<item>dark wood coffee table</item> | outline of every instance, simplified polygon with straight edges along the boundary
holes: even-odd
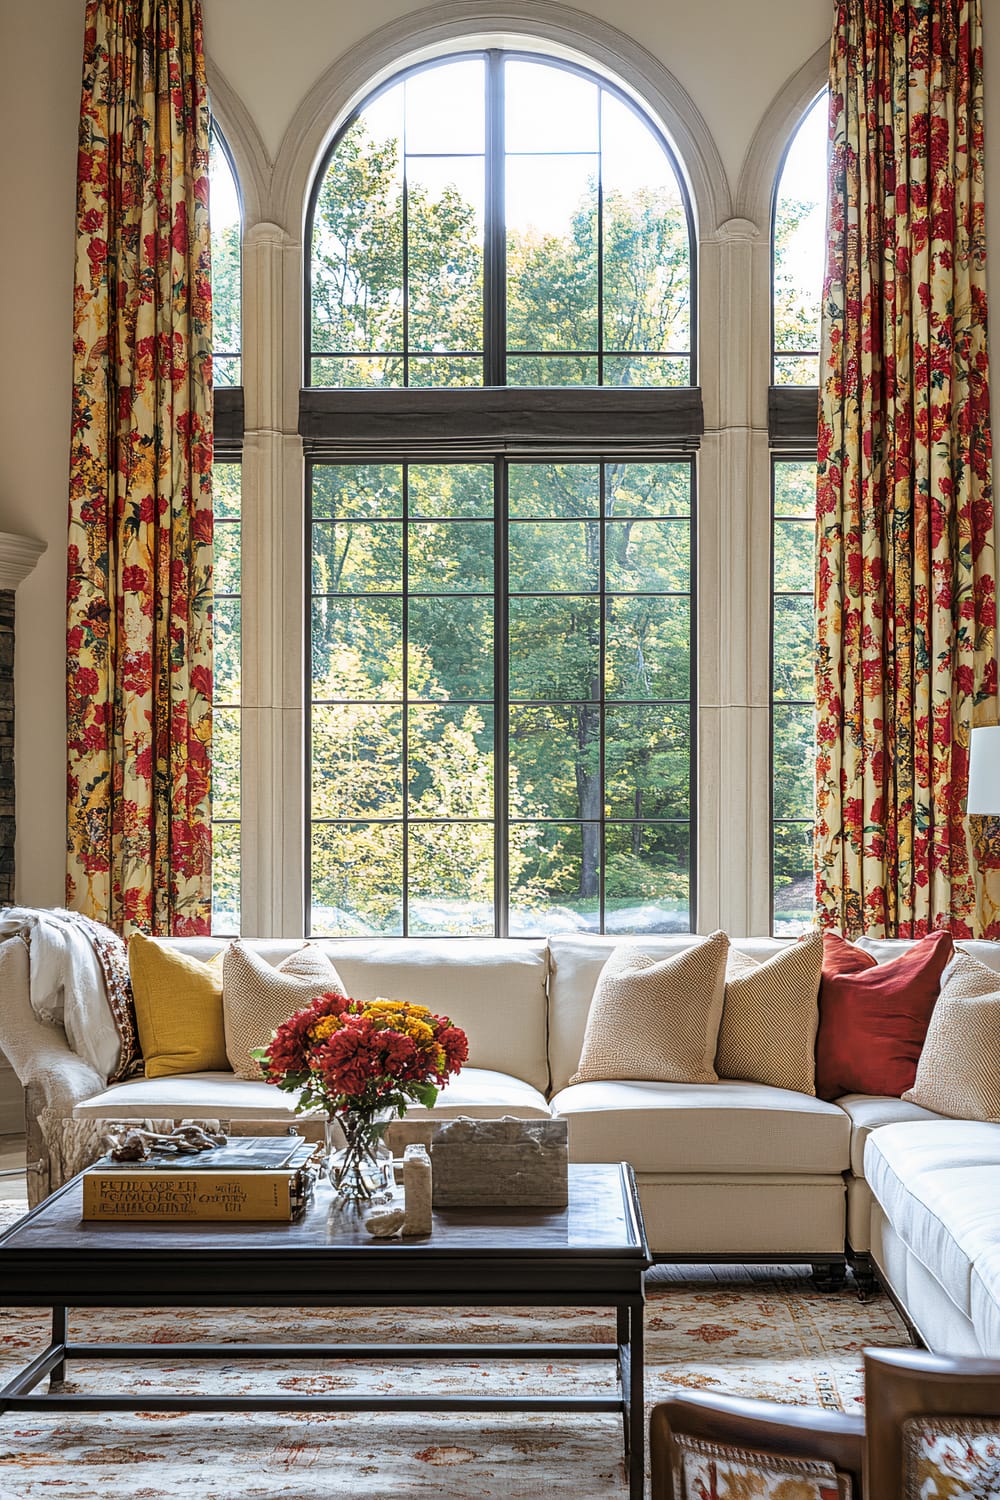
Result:
[[[9,1410],[302,1411],[367,1410],[614,1412],[622,1415],[631,1500],[642,1500],[644,1461],[643,1368],[644,1272],[651,1263],[632,1168],[624,1165],[571,1165],[569,1203],[566,1211],[436,1211],[431,1237],[377,1241],[369,1237],[357,1212],[335,1210],[329,1190],[323,1187],[296,1223],[172,1224],[82,1222],[80,1177],[74,1178],[0,1239],[0,1287],[5,1305],[52,1307],[52,1343],[0,1391],[0,1413]],[[614,1307],[617,1337],[602,1343],[321,1345],[81,1344],[69,1340],[67,1310],[72,1307],[263,1306],[531,1306]],[[285,1395],[229,1396],[39,1393],[35,1389],[46,1376],[60,1383],[70,1359],[179,1360],[184,1359],[364,1360],[612,1360],[617,1368],[616,1391],[605,1396],[457,1396]]]

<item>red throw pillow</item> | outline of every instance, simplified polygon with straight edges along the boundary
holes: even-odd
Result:
[[[940,986],[940,978],[954,951],[950,933],[938,932],[919,940],[910,951],[891,961],[880,965],[867,953],[835,934],[824,934],[824,962],[819,997],[819,1024],[816,1047],[816,1093],[828,1101],[849,1093],[898,1097],[914,1085],[919,1057]]]

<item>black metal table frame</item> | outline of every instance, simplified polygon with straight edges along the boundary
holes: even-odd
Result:
[[[417,1411],[448,1412],[617,1412],[622,1416],[630,1500],[642,1500],[644,1464],[643,1319],[644,1297],[617,1297],[605,1304],[616,1309],[616,1343],[412,1344],[301,1345],[180,1343],[176,1344],[73,1343],[69,1339],[67,1306],[52,1307],[52,1343],[0,1390],[0,1414],[9,1411],[87,1411],[242,1412]],[[293,1397],[282,1395],[225,1396],[148,1394],[63,1394],[50,1388],[65,1381],[68,1360],[294,1360],[417,1361],[550,1360],[554,1358],[573,1361],[615,1360],[619,1396],[457,1396],[453,1397],[344,1395]],[[489,1297],[490,1306],[578,1306],[578,1298],[522,1297]],[[363,1299],[341,1298],[327,1306],[399,1306],[400,1297]],[[441,1305],[441,1298],[407,1296],[407,1305]],[[449,1306],[485,1306],[481,1298],[447,1302]],[[35,1388],[48,1375],[50,1392],[37,1394]],[[590,1305],[602,1305],[597,1298],[588,1298]],[[283,1299],[278,1305],[297,1305]]]

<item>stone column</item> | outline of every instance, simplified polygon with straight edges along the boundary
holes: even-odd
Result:
[[[12,903],[14,899],[15,792],[14,765],[14,589],[1,589],[0,594],[0,906]]]

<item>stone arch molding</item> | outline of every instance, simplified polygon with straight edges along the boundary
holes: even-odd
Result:
[[[338,126],[370,90],[403,67],[475,45],[531,44],[552,55],[587,64],[609,75],[661,126],[673,146],[691,196],[697,234],[710,234],[731,215],[730,190],[718,148],[699,110],[680,82],[646,49],[618,29],[555,0],[503,0],[485,5],[478,0],[442,0],[378,29],[335,61],[308,93],[290,123],[270,173],[270,194],[261,207],[264,216],[282,227],[293,243],[301,240],[308,197],[315,172]]]
[[[829,46],[824,43],[782,87],[772,101],[756,130],[743,163],[735,195],[734,215],[756,225],[762,237],[770,238],[772,198],[778,173],[786,151],[806,111],[829,81]]]
[[[272,165],[253,119],[242,100],[217,67],[207,57],[206,62],[212,115],[232,156],[243,213],[244,234],[250,225],[260,222],[265,216],[265,208],[270,196]]]

